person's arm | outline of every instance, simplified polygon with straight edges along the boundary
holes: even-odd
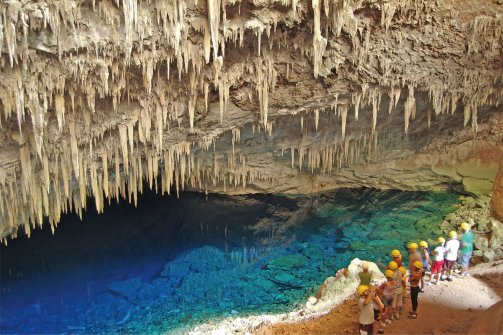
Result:
[[[377,296],[378,295],[374,296],[373,300],[377,305],[378,306],[380,311],[383,311],[384,307],[384,305],[379,297]]]
[[[420,282],[421,286],[421,290],[425,289],[424,288],[424,280],[422,276],[421,277]]]
[[[365,299],[363,303],[365,304],[363,305],[368,305],[372,299],[373,295],[374,287],[373,289],[373,285],[370,289],[370,292]]]

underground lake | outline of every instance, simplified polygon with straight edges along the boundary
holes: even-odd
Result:
[[[65,214],[53,236],[48,224],[41,230],[34,230],[30,238],[23,236],[1,247],[1,271],[0,330],[2,334],[19,333],[113,334],[126,333],[181,333],[208,321],[216,322],[225,317],[288,312],[305,303],[307,297],[315,293],[326,278],[347,265],[355,257],[384,263],[390,248],[397,248],[404,252],[407,241],[436,238],[442,218],[454,209],[458,201],[458,194],[447,192],[412,192],[365,189],[341,189],[333,192],[304,196],[262,195],[233,196],[184,192],[178,198],[161,196],[147,190],[139,199],[138,208],[123,201],[109,205],[101,215],[90,209],[81,220],[74,214]]]

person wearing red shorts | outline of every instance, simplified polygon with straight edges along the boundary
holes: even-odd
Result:
[[[445,240],[443,237],[439,237],[437,241],[438,241],[439,245],[434,249],[434,262],[431,270],[431,274],[429,282],[426,284],[431,285],[434,277],[437,276],[436,281],[434,284],[438,285],[442,271],[444,263],[445,251]]]

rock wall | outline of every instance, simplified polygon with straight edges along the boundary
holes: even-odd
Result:
[[[138,195],[146,186],[167,194],[187,188],[228,193],[272,192],[305,193],[340,187],[360,186],[408,189],[436,189],[456,186],[479,194],[490,191],[501,155],[503,75],[503,10],[498,1],[398,0],[300,0],[254,0],[94,1],[74,0],[16,1],[0,2],[0,239],[16,235],[20,225],[27,234],[46,219],[54,230],[62,212],[86,210],[87,197],[92,197],[99,212],[113,199],[125,198],[136,203]]]
[[[503,222],[503,159],[502,157],[499,170],[495,178],[492,195],[491,206],[491,214],[500,221]]]

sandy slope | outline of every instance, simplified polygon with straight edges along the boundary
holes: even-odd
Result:
[[[502,303],[494,307],[491,315],[486,310],[493,305],[500,301],[503,296],[503,262],[492,264],[483,264],[471,270],[471,277],[456,277],[453,282],[443,282],[438,286],[426,287],[425,292],[419,296],[418,320],[411,320],[406,317],[407,313],[410,309],[410,301],[408,301],[405,311],[400,320],[395,321],[386,328],[385,334],[435,334],[468,333],[474,324],[480,326],[473,333],[499,333],[503,321],[498,317],[490,317],[494,315],[501,315]],[[284,334],[352,334],[357,332],[357,321],[358,309],[355,298],[351,298],[326,315],[300,323],[288,324],[277,324],[259,329],[256,333],[261,335]]]

